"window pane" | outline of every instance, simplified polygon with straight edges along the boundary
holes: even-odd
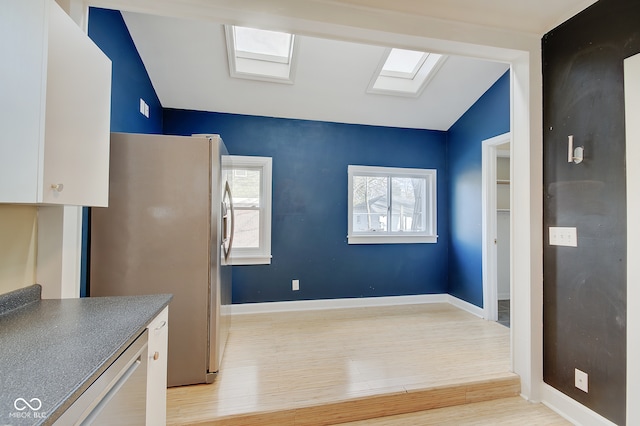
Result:
[[[292,34],[279,32],[242,27],[234,27],[235,35],[236,50],[239,51],[278,57],[288,60],[291,47]]]
[[[392,220],[390,232],[425,232],[425,179],[421,178],[392,177]]]
[[[243,169],[234,169],[228,173],[228,177],[233,197],[234,206],[239,207],[260,207],[260,201],[261,175],[261,170]]]
[[[234,217],[235,222],[234,227],[234,233],[233,248],[258,248],[260,241],[260,210],[242,210],[236,209]]]
[[[374,166],[348,165],[349,188],[348,207],[348,244],[438,243],[436,210],[437,200],[436,188],[437,171],[433,169],[421,169]]]
[[[386,60],[382,70],[383,71],[405,74],[407,78],[412,78],[423,61],[426,52],[423,52],[393,48],[391,51]]]
[[[388,191],[388,177],[359,176],[353,176],[353,232],[387,231],[387,225],[388,203],[387,197]]]

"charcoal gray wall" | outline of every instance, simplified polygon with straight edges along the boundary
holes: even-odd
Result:
[[[640,3],[636,0],[601,0],[589,8],[545,35],[543,41],[544,147],[543,171],[544,175],[544,378],[545,382],[619,425],[625,424],[626,370],[626,191],[623,59],[640,52]],[[548,245],[548,230],[550,226],[577,227],[578,247],[558,247]],[[581,164],[570,164],[567,160],[567,135],[575,135],[575,146],[585,146],[585,161]],[[589,392],[585,393],[574,386],[574,371],[575,367],[589,374]]]

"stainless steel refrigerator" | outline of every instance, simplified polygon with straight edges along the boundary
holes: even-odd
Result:
[[[190,137],[113,133],[111,137],[109,207],[93,208],[91,214],[89,296],[136,295],[172,292],[174,296],[169,308],[168,386],[174,386],[212,382],[219,369],[227,338],[230,320],[228,313],[231,302],[231,269],[229,257],[233,233],[233,209],[229,185],[222,179],[221,158],[228,153],[222,140],[218,135]]]

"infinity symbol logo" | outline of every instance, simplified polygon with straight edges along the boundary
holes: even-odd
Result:
[[[14,402],[14,406],[16,410],[21,411],[25,410],[25,409],[29,408],[33,411],[37,411],[41,409],[42,403],[39,398],[33,398],[28,401],[23,398],[17,398]]]

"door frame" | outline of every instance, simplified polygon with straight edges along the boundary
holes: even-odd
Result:
[[[637,164],[640,160],[640,124],[637,119],[640,109],[640,53],[624,60],[625,114],[626,145],[627,219],[627,322],[626,326],[627,338],[627,377],[626,400],[626,416],[627,424],[636,424],[640,418],[640,407],[637,403],[640,392],[640,366],[632,360],[637,360],[640,355],[640,344],[635,338],[640,332],[640,309],[637,309],[640,298],[640,290],[636,284],[640,278],[640,265],[632,261],[640,252],[640,226],[636,219],[640,213],[640,199],[637,195],[640,189],[640,171],[631,165]]]
[[[184,18],[203,19],[216,22],[244,22],[248,24],[272,26],[278,22],[292,32],[371,44],[398,45],[417,50],[439,51],[451,54],[511,63],[510,127],[512,134],[511,156],[512,168],[511,191],[511,249],[512,305],[511,332],[512,370],[520,376],[522,397],[539,402],[543,396],[542,317],[542,143],[542,59],[539,35],[477,26],[460,21],[439,19],[431,16],[402,13],[390,15],[388,11],[372,8],[363,9],[343,2],[314,2],[310,0],[282,0],[281,4],[295,6],[261,10],[252,2],[236,2],[232,4],[221,0],[196,1],[187,9],[182,2],[139,0],[135,2],[120,0],[65,0],[83,8],[85,20],[90,6]],[[565,21],[578,12],[578,8],[558,17],[558,22]],[[80,245],[77,250],[65,251],[64,256],[80,256]]]
[[[483,292],[483,304],[484,318],[491,321],[498,321],[497,258],[497,246],[495,242],[497,235],[497,190],[496,186],[497,176],[496,168],[498,153],[498,146],[511,141],[511,133],[509,132],[482,141],[482,270]]]

